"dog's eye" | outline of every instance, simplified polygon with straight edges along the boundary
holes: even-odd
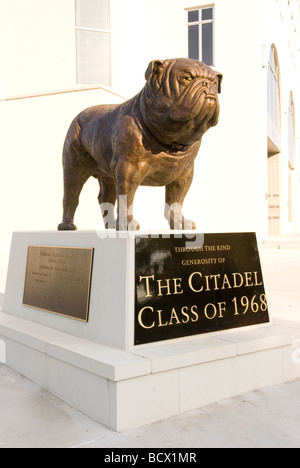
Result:
[[[188,75],[184,75],[180,77],[180,81],[184,83],[188,83],[192,81],[193,80],[192,76]]]

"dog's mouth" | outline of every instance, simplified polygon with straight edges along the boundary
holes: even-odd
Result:
[[[218,108],[218,98],[216,94],[210,93],[208,88],[196,82],[183,91],[183,92],[172,107],[169,113],[170,118],[174,121],[181,121],[186,122],[190,120],[195,119],[199,122],[206,120],[207,113],[208,114],[214,113],[217,106]]]
[[[199,114],[196,115],[195,120],[200,123],[210,122],[210,121],[215,119],[216,116],[219,112],[219,102],[215,95],[207,95],[204,102]]]

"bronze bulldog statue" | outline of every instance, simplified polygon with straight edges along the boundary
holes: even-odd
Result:
[[[132,210],[135,193],[139,185],[154,186],[165,186],[165,215],[169,222],[171,229],[194,229],[196,224],[183,218],[181,207],[192,182],[194,170],[194,161],[199,150],[203,134],[218,123],[219,109],[218,95],[221,85],[222,75],[200,61],[184,58],[179,58],[161,61],[157,60],[150,62],[145,74],[146,83],[144,88],[132,99],[120,105],[100,105],[91,107],[83,111],[73,120],[66,136],[63,152],[64,186],[63,219],[57,230],[76,230],[73,220],[83,185],[90,176],[97,178],[100,186],[99,202],[106,228],[115,228],[121,230],[139,230],[139,224],[134,220]],[[117,201],[117,215],[115,220],[114,207]]]

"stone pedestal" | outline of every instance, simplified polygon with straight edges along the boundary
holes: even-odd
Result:
[[[134,308],[134,236],[117,237],[113,231],[110,235],[113,237],[104,237],[105,233],[89,232],[17,232],[13,234],[3,310],[20,318],[82,338],[120,349],[129,350],[133,342],[133,323],[134,317],[128,312]],[[74,247],[93,248],[94,252],[89,313],[89,319],[87,323],[61,316],[22,305],[26,269],[27,251],[28,245],[35,246]]]
[[[8,365],[97,421],[116,431],[126,430],[166,418],[249,391],[300,377],[300,366],[293,358],[293,341],[299,338],[299,330],[270,324],[193,336],[138,346],[134,346],[134,237],[112,238],[93,232],[20,232],[13,235],[3,311],[0,315],[0,342],[3,348],[0,357],[5,356]],[[88,323],[22,305],[28,245],[75,247],[93,247],[94,255]]]

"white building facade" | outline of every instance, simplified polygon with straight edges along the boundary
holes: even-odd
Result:
[[[72,118],[84,108],[95,104],[121,102],[137,93],[145,85],[144,73],[150,60],[189,56],[204,61],[224,75],[220,98],[221,112],[219,124],[205,135],[196,163],[194,181],[185,202],[185,214],[196,222],[199,232],[228,232],[255,231],[260,239],[300,231],[300,79],[300,0],[216,0],[212,2],[197,0],[47,0],[0,0],[0,43],[1,55],[0,90],[1,154],[1,182],[0,189],[2,216],[0,239],[0,292],[4,290],[11,234],[15,230],[54,230],[61,219],[63,191],[61,157],[64,138]],[[139,188],[136,198],[135,216],[143,229],[167,228],[163,218],[164,190],[157,188]],[[103,229],[97,198],[99,189],[96,181],[90,180],[84,188],[76,217],[78,229]]]

